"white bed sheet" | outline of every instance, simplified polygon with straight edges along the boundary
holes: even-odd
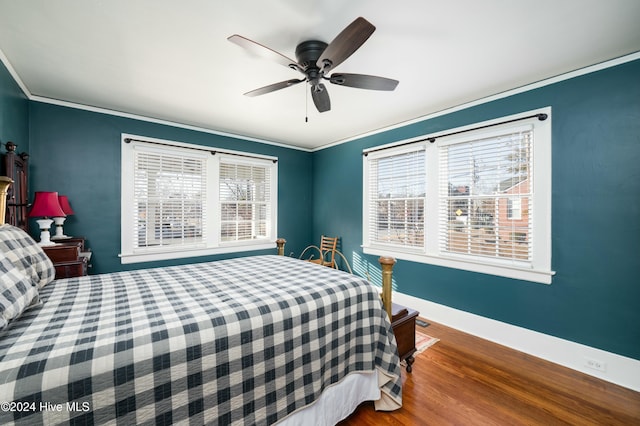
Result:
[[[341,381],[325,390],[317,401],[285,418],[282,422],[278,423],[279,426],[332,426],[349,416],[362,402],[380,399],[380,390],[378,384],[378,370],[369,372],[357,372],[349,374]]]

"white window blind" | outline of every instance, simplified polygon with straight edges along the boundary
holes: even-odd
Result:
[[[135,150],[134,155],[135,169],[133,211],[131,212],[134,218],[132,231],[136,236],[134,249],[153,247],[178,246],[191,246],[202,244],[205,237],[203,230],[206,212],[204,208],[206,200],[206,165],[204,156],[189,156],[187,152],[178,153],[174,152],[162,153],[155,150]]]
[[[277,158],[232,151],[226,151],[183,143],[146,138],[142,141],[130,135],[122,135],[121,220],[121,263],[132,263],[273,248],[277,237]]]
[[[232,160],[221,161],[220,172],[220,198],[221,220],[221,241],[237,241],[264,238],[268,237],[268,231],[271,218],[269,209],[271,189],[270,174],[268,168],[264,166],[229,162]]]
[[[422,247],[424,243],[425,171],[425,156],[424,147],[414,147],[413,149],[388,152],[371,158],[369,165],[370,169],[368,218],[369,224],[368,228],[369,240],[375,243],[398,245],[410,247]]]
[[[364,151],[363,159],[363,251],[367,254],[391,256],[401,259],[549,284],[552,276],[551,262],[551,108],[546,108],[534,113],[528,112],[442,132],[439,136],[426,136]]]
[[[478,138],[468,138],[442,146],[439,153],[440,184],[439,235],[440,251],[447,253],[454,253],[493,258],[507,259],[514,262],[531,262],[534,236],[532,229],[534,206],[531,194],[533,166],[531,152],[533,131],[529,128]]]

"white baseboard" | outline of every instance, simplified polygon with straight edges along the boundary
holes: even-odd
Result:
[[[636,391],[640,391],[640,361],[570,341],[466,312],[412,296],[393,291],[393,301],[420,311],[420,316],[441,324],[549,361]],[[586,366],[587,358],[604,366],[604,371],[599,371]]]

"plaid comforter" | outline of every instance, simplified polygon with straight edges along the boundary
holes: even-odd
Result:
[[[376,289],[358,277],[283,256],[255,256],[213,262],[57,280],[40,291],[44,306],[29,311],[0,336],[0,423],[35,424],[168,424],[187,421],[197,424],[272,424],[316,400],[322,391],[351,372],[378,370],[383,398],[378,402],[383,409],[398,408],[401,402],[400,366],[393,334]]]

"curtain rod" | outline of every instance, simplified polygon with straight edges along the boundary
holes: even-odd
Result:
[[[374,148],[363,152],[363,155],[366,156],[370,153],[387,149],[394,148],[407,145],[414,144],[425,141],[429,141],[430,143],[434,143],[436,139],[459,134],[472,131],[479,130],[491,127],[502,125],[533,118],[537,118],[539,121],[543,121],[547,119],[548,115],[544,113],[540,113],[532,115],[518,118],[500,122],[476,127],[440,135],[427,137],[417,140],[398,144],[391,147],[379,148]]]
[[[124,141],[126,143],[130,143],[134,141],[164,146],[176,147],[195,150],[209,152],[213,155],[219,152],[228,155],[232,155],[251,158],[266,160],[271,160],[274,164],[278,161],[277,159],[269,158],[262,157],[262,156],[232,152],[221,150],[216,150],[212,148],[199,148],[191,146],[183,146],[175,145],[168,143],[153,141],[144,140],[131,138],[125,138]]]

